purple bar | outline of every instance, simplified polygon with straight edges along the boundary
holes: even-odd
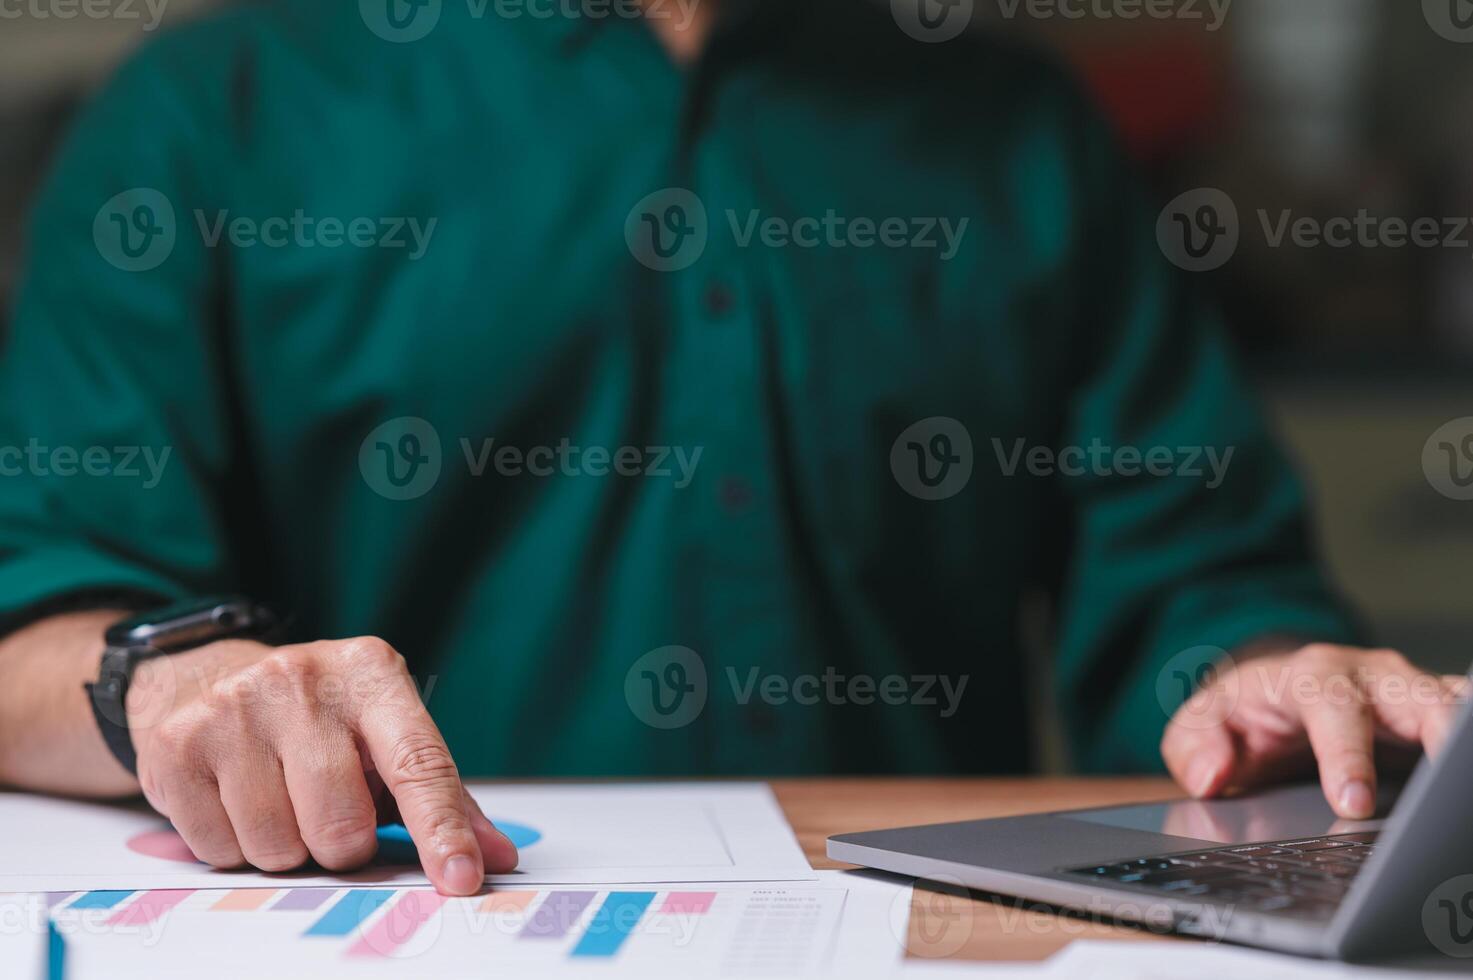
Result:
[[[597,893],[592,891],[549,891],[546,898],[526,921],[518,938],[560,938],[565,935],[593,900]]]
[[[316,909],[338,891],[333,888],[299,888],[288,890],[285,895],[272,906],[271,910],[307,911]]]

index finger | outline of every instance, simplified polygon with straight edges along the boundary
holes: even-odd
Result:
[[[1376,803],[1376,775],[1374,757],[1375,724],[1372,712],[1354,683],[1336,684],[1329,683],[1341,679],[1340,675],[1322,675],[1322,695],[1301,706],[1301,718],[1319,768],[1321,783],[1327,799],[1339,817],[1354,820],[1367,819],[1374,815]],[[1329,692],[1336,686],[1344,693],[1335,696]]]
[[[352,659],[354,668],[371,677],[373,683],[350,693],[345,708],[367,755],[394,801],[428,876],[439,892],[454,895],[473,895],[483,885],[486,859],[476,831],[486,821],[467,804],[468,797],[446,743],[415,690],[402,659],[387,643],[374,639],[352,641],[344,652]],[[506,862],[499,848],[493,858],[499,865]]]
[[[398,707],[389,709],[369,708],[360,718],[358,731],[375,766],[396,803],[405,826],[415,844],[424,869],[436,888],[444,894],[469,895],[478,892],[484,882],[484,856],[472,827],[459,774],[440,733],[424,708]]]

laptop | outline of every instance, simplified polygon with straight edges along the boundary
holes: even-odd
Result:
[[[1473,710],[1465,705],[1444,750],[1435,761],[1423,758],[1399,795],[1384,792],[1377,820],[1353,823],[1336,818],[1317,785],[1294,786],[1238,798],[1089,809],[838,835],[828,839],[827,854],[834,860],[1085,912],[1094,917],[1143,923],[1153,928],[1309,956],[1352,961],[1429,952],[1460,959],[1473,955]]]

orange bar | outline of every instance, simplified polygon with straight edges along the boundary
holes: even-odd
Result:
[[[531,901],[538,893],[534,891],[503,891],[489,893],[478,906],[479,911],[493,913],[522,912]]]
[[[236,889],[228,892],[218,901],[211,906],[212,911],[249,911],[258,909],[277,893],[277,889]]]

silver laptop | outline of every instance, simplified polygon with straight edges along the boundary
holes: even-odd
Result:
[[[1473,966],[1473,712],[1465,706],[1443,753],[1434,761],[1423,759],[1391,809],[1391,794],[1383,794],[1382,820],[1354,824],[1336,819],[1317,785],[1297,786],[1232,800],[1180,802],[1071,811],[839,835],[828,839],[827,855],[836,860],[1082,911],[1098,917],[1140,922],[1156,928],[1300,954],[1353,961],[1434,951],[1446,965]]]

